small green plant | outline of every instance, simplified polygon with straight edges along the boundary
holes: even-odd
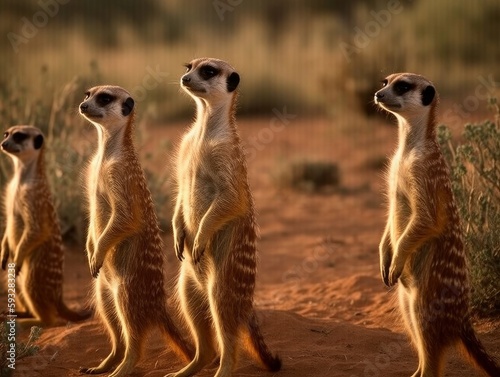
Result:
[[[469,257],[472,292],[471,302],[473,311],[480,315],[486,316],[500,313],[500,133],[499,108],[496,99],[491,99],[490,104],[495,111],[495,119],[476,124],[466,124],[463,134],[463,140],[457,147],[452,143],[450,130],[445,126],[440,126],[438,136],[443,152],[451,170],[452,186],[462,220],[465,237],[465,242]]]
[[[39,351],[39,347],[35,344],[41,335],[42,329],[39,327],[33,326],[31,329],[30,334],[26,343],[19,343],[15,340],[11,339],[7,322],[3,321],[0,325],[0,354],[1,358],[0,363],[0,375],[7,377],[12,375],[14,370],[9,366],[10,362],[8,359],[10,358],[9,351],[13,342],[15,343],[16,354],[15,355],[15,360],[16,364],[25,357],[34,355]]]

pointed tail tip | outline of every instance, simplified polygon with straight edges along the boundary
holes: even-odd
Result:
[[[281,358],[277,355],[275,355],[269,361],[266,366],[267,366],[267,369],[271,372],[278,372],[282,367],[282,362]]]
[[[498,364],[486,351],[480,340],[478,339],[476,334],[472,327],[469,323],[464,329],[462,335],[462,341],[464,349],[467,354],[476,366],[483,370],[491,377],[496,377],[500,376],[500,367]]]

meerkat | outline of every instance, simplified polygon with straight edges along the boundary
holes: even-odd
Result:
[[[277,371],[282,367],[280,358],[272,355],[264,341],[253,306],[253,298],[255,283],[257,226],[255,221],[253,200],[247,180],[246,164],[235,122],[236,89],[240,80],[238,73],[226,62],[210,58],[194,59],[187,66],[187,73],[181,77],[181,86],[195,101],[197,108],[196,120],[188,132],[183,136],[177,156],[177,198],[172,222],[177,257],[182,262],[178,284],[180,306],[195,339],[196,355],[190,364],[176,373],[168,374],[167,377],[186,377],[194,374],[220,355],[220,364],[215,377],[230,377],[235,367],[239,350],[245,347],[259,363],[270,371]]]
[[[438,377],[443,375],[443,366],[447,349],[458,345],[474,363],[491,377],[500,376],[500,368],[486,352],[477,337],[471,324],[469,309],[469,285],[466,256],[463,243],[460,221],[452,192],[448,170],[436,138],[436,109],[438,102],[438,95],[433,84],[422,76],[409,73],[389,75],[383,82],[383,88],[375,93],[374,100],[382,108],[396,116],[399,130],[398,147],[391,161],[388,174],[388,186],[389,212],[387,224],[380,243],[380,262],[382,279],[387,286],[393,286],[399,281],[399,302],[404,321],[418,352],[419,366],[413,377]]]
[[[79,108],[81,115],[96,127],[98,139],[98,147],[89,164],[86,173],[86,185],[89,210],[89,226],[86,247],[91,275],[95,278],[95,298],[97,310],[110,335],[112,347],[111,354],[96,367],[80,369],[82,373],[97,374],[113,370],[111,377],[124,376],[131,372],[140,357],[143,344],[149,330],[160,327],[176,354],[189,361],[194,353],[182,337],[167,311],[163,271],[165,255],[159,227],[150,192],[133,143],[134,101],[127,91],[118,86],[99,86],[90,89]]]
[[[1,148],[4,153],[10,157],[14,167],[12,179],[7,184],[4,203],[6,226],[1,245],[1,266],[5,271],[9,258],[13,260],[19,288],[18,303],[25,311],[16,312],[22,327],[39,326],[52,326],[61,318],[74,322],[90,318],[91,311],[76,312],[68,308],[63,300],[63,276],[64,252],[59,222],[53,202],[45,170],[44,151],[44,137],[40,129],[33,126],[20,125],[11,127],[5,132]]]

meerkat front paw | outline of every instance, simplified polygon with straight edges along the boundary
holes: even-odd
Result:
[[[183,251],[184,252],[185,232],[183,231],[177,233],[174,237],[175,240],[174,247],[177,258],[182,262],[184,259]]]
[[[392,255],[388,253],[385,253],[381,259],[380,267],[381,271],[382,280],[386,286],[390,286],[389,281],[389,275],[391,264],[392,259]]]
[[[24,259],[16,258],[14,258],[15,270],[15,275],[18,276],[21,270],[21,269]]]
[[[98,261],[95,255],[94,256],[90,258],[89,262],[90,272],[93,278],[97,278],[101,267],[102,267],[103,262],[102,261]]]
[[[405,261],[401,258],[396,258],[398,257],[394,258],[393,259],[389,269],[388,280],[387,285],[390,287],[396,284],[403,271],[405,263]]]
[[[389,286],[389,273],[393,256],[393,249],[390,241],[386,233],[383,238],[379,246],[380,263],[380,267],[381,275],[383,281],[386,286]]]
[[[194,242],[192,253],[192,259],[195,265],[196,264],[201,260],[201,258],[204,253],[206,245],[203,242],[202,244],[197,236]]]
[[[9,251],[3,248],[2,247],[1,256],[1,266],[2,270],[6,270],[6,268],[9,256]]]

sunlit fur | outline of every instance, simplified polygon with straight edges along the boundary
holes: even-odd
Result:
[[[38,128],[31,126],[13,126],[5,132],[1,150],[10,157],[14,167],[13,175],[6,187],[4,202],[6,225],[1,247],[2,266],[4,270],[9,259],[15,263],[16,272],[20,272],[17,278],[17,288],[19,292],[17,299],[18,317],[32,317],[17,320],[23,327],[40,326],[49,326],[55,324],[60,317],[70,321],[79,321],[90,317],[91,311],[78,313],[69,309],[62,300],[64,253],[59,222],[54,206],[45,170],[44,153],[44,136]],[[24,140],[17,142],[14,137],[15,133],[26,135]],[[22,307],[26,312],[18,311]]]
[[[467,266],[459,217],[452,193],[448,170],[436,139],[436,111],[438,96],[431,82],[419,75],[403,73],[388,76],[384,82],[384,87],[375,94],[375,102],[397,117],[399,132],[398,147],[391,161],[387,178],[388,186],[389,212],[387,225],[380,244],[380,261],[382,278],[389,287],[399,282],[399,297],[401,313],[419,355],[419,367],[412,377],[442,377],[446,350],[451,346],[459,346],[465,350],[473,361],[490,376],[500,376],[500,369],[486,353],[471,325],[469,310],[469,286]],[[408,90],[402,94],[403,83],[409,83]]]
[[[181,87],[196,101],[197,111],[196,120],[190,129],[183,137],[177,157],[177,179],[178,191],[173,220],[175,247],[178,258],[182,261],[178,287],[181,308],[190,326],[196,345],[196,354],[192,362],[179,372],[167,376],[184,377],[193,375],[220,355],[220,366],[215,377],[230,377],[236,365],[239,349],[245,347],[263,366],[272,371],[280,370],[281,360],[270,353],[261,334],[253,307],[253,296],[255,287],[257,226],[255,222],[253,201],[247,180],[247,169],[235,123],[235,86],[240,80],[232,67],[224,61],[214,59],[198,59],[191,62],[186,73],[181,80]],[[217,69],[218,74],[208,79],[200,77],[200,70],[208,65]],[[228,77],[237,78],[233,83],[233,90],[228,91]]]
[[[86,246],[91,274],[97,278],[95,284],[95,301],[97,310],[111,337],[112,349],[110,354],[98,367],[81,369],[83,373],[98,374],[113,370],[112,377],[129,375],[139,359],[148,331],[159,327],[176,353],[188,361],[192,356],[192,352],[181,336],[165,308],[166,300],[163,271],[165,253],[152,200],[132,139],[134,112],[130,107],[134,105],[129,93],[120,87],[102,86],[90,89],[85,100],[80,106],[80,113],[93,123],[97,131],[98,143],[97,149],[86,170],[86,185],[89,213],[89,228]],[[107,104],[97,103],[96,98],[104,93],[113,99]],[[129,104],[130,114],[123,115],[124,103]]]

